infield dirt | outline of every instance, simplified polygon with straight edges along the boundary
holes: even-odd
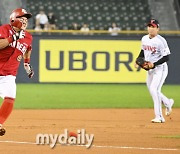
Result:
[[[5,136],[0,137],[0,153],[5,154],[32,154],[41,153],[45,154],[49,153],[54,154],[54,153],[73,154],[102,154],[106,153],[111,154],[131,154],[129,153],[138,154],[169,154],[180,153],[180,109],[173,109],[172,115],[168,117],[165,117],[166,121],[165,123],[151,123],[150,120],[154,118],[153,109],[56,109],[54,110],[14,110],[8,120],[5,124],[6,132]],[[49,145],[36,145],[36,135],[40,133],[45,134],[62,134],[65,128],[75,133],[79,129],[85,129],[87,134],[94,134],[94,140],[93,145],[90,149],[86,149],[86,147],[78,146],[66,146],[58,144],[55,148],[51,149]]]

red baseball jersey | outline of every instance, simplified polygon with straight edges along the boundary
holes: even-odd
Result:
[[[0,49],[0,76],[2,76],[11,75],[16,76],[17,72],[20,62],[23,57],[24,53],[28,50],[28,51],[31,50],[32,39],[32,35],[26,31],[25,32],[25,38],[15,41],[10,44],[6,48],[2,49]],[[15,32],[11,26],[12,25],[7,24],[7,25],[0,26],[0,39],[8,38],[8,37],[13,35]]]

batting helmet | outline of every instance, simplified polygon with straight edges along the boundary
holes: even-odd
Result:
[[[20,8],[13,10],[10,16],[10,23],[11,25],[20,29],[21,29],[22,25],[22,22],[21,22],[16,18],[25,17],[28,19],[32,17],[32,14],[30,13],[26,13],[28,12],[24,9]]]

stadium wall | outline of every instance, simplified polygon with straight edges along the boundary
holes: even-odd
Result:
[[[33,79],[28,79],[23,67],[23,64],[21,63],[16,81],[18,83],[145,83],[146,75],[146,71],[142,70],[136,70],[134,67],[134,62],[140,50],[140,40],[143,35],[121,35],[117,36],[101,35],[54,35],[42,34],[44,35],[33,35],[33,48],[31,60],[31,63],[35,72],[35,75]],[[170,61],[168,62],[169,68],[169,73],[166,82],[168,84],[180,84],[180,73],[179,69],[180,63],[179,59],[180,55],[179,48],[180,50],[180,38],[173,36],[164,36],[167,40],[172,53],[170,57]]]

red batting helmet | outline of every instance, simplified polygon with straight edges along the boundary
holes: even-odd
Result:
[[[25,17],[28,19],[32,17],[32,14],[30,13],[26,13],[28,12],[24,9],[20,8],[13,10],[10,16],[10,23],[11,25],[20,29],[21,29],[22,25],[22,23],[16,18]]]

